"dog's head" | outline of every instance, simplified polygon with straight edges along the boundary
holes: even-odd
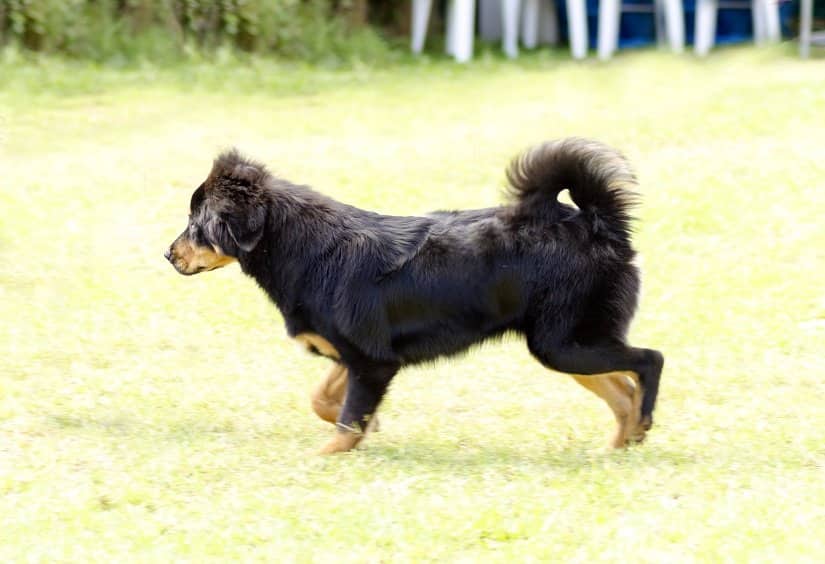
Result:
[[[252,252],[260,241],[264,231],[267,217],[267,184],[269,175],[264,166],[242,157],[235,149],[218,156],[208,177],[194,192],[191,198],[189,219],[187,227],[166,251],[165,256],[180,274],[190,275],[219,268],[237,260],[242,254]]]

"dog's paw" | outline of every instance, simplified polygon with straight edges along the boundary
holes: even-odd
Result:
[[[614,449],[619,449],[626,448],[644,441],[649,425],[647,426],[640,421],[633,423],[626,423],[618,427],[610,442],[610,447]]]
[[[629,446],[642,443],[645,440],[647,432],[651,426],[648,417],[648,422],[641,421],[632,429],[627,434],[626,441],[626,445]]]
[[[319,454],[324,455],[334,454],[349,451],[356,447],[363,438],[363,433],[357,433],[341,431],[337,431],[330,441],[319,450]]]

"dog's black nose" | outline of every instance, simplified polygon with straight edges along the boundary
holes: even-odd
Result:
[[[171,257],[171,249],[167,249],[164,254],[164,256],[167,260],[171,262],[172,258]]]

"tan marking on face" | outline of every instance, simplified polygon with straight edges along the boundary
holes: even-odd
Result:
[[[235,261],[235,258],[223,254],[219,248],[215,247],[208,247],[196,245],[192,240],[187,237],[181,236],[171,245],[172,260],[175,267],[181,274],[194,274],[200,272],[212,270],[225,266]]]
[[[333,345],[323,337],[314,333],[301,333],[295,337],[296,341],[304,345],[307,350],[311,352],[316,352],[324,356],[335,359],[340,359],[340,355]]]

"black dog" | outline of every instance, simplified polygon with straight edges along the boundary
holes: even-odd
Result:
[[[540,144],[513,160],[507,172],[513,198],[511,205],[472,211],[439,212],[423,217],[386,216],[356,208],[271,175],[265,167],[232,151],[219,155],[206,181],[192,194],[189,225],[165,254],[180,273],[191,274],[214,269],[237,260],[245,273],[254,278],[281,310],[289,334],[305,343],[311,351],[333,358],[349,375],[343,407],[335,411],[338,432],[322,452],[348,451],[360,441],[389,384],[401,367],[457,353],[483,340],[510,332],[524,334],[530,352],[546,367],[569,374],[608,402],[619,424],[614,447],[641,439],[651,424],[664,357],[658,351],[628,347],[625,336],[638,302],[639,277],[630,240],[634,177],[622,155],[599,143],[578,138]],[[576,207],[559,202],[557,196],[567,188]]]

